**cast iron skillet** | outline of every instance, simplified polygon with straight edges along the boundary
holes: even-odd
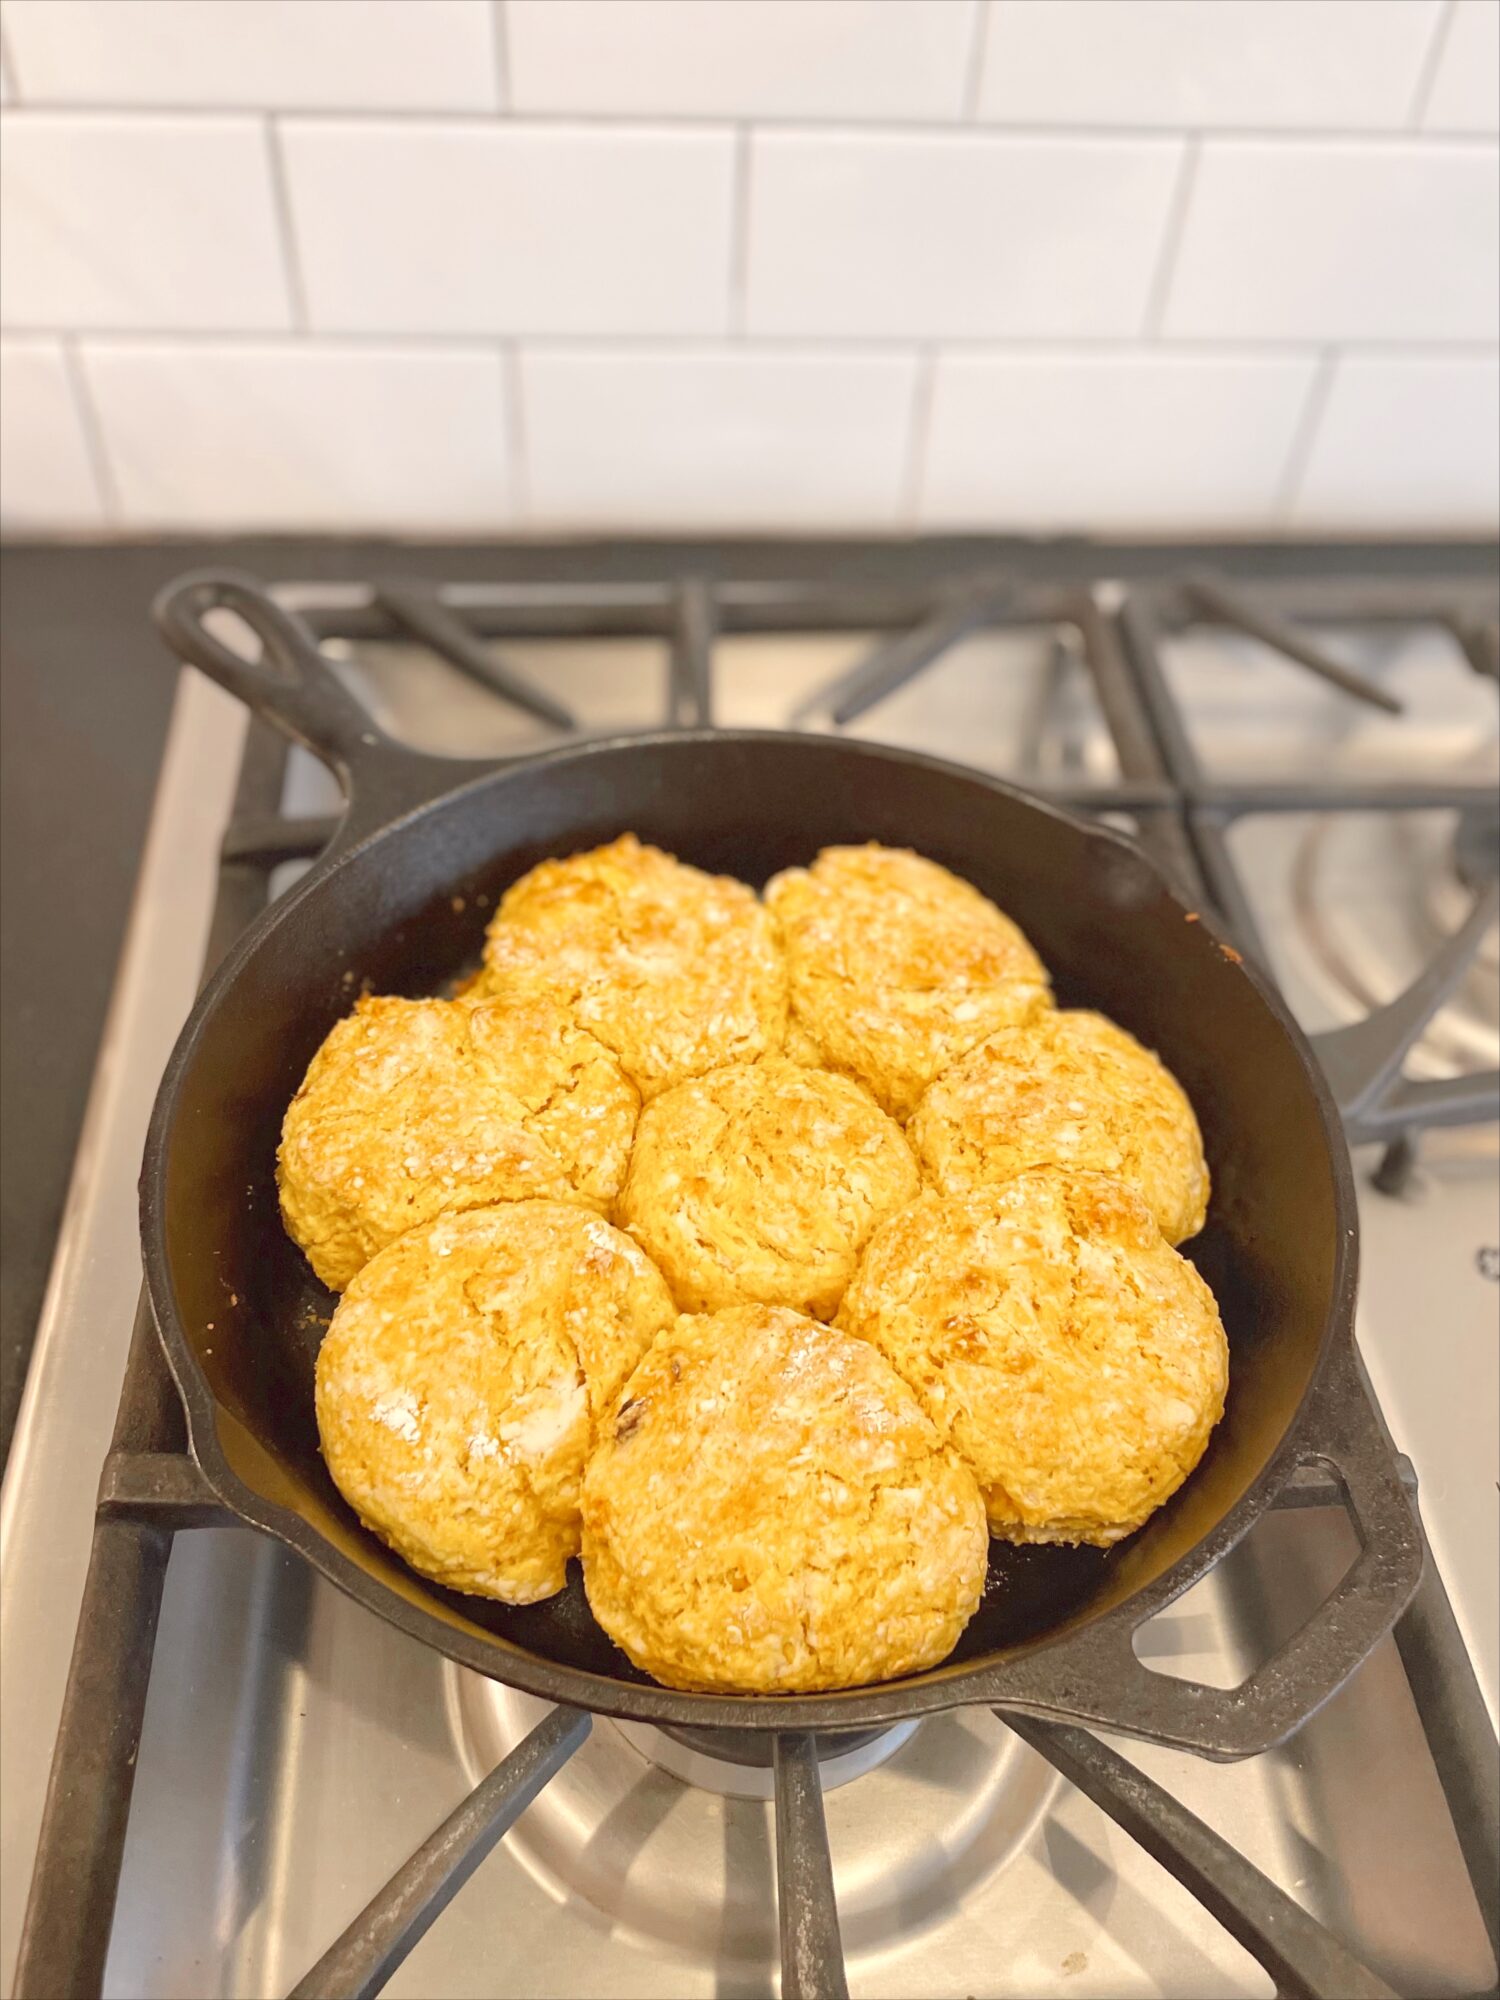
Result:
[[[349,804],[338,835],[314,867],[232,950],[201,996],[167,1066],[150,1127],[140,1191],[148,1292],[204,1476],[230,1510],[294,1547],[361,1603],[464,1665],[533,1693],[595,1711],[675,1726],[844,1731],[977,1702],[1107,1728],[1227,1759],[1267,1748],[1307,1719],[1387,1632],[1418,1584],[1421,1535],[1353,1361],[1357,1210],[1342,1131],[1309,1049],[1275,994],[1173,892],[1132,842],[982,775],[893,749],[820,737],[734,731],[655,734],[586,744],[508,764],[465,764],[409,752],[382,734],[322,659],[308,630],[246,578],[202,573],[167,589],[154,614],[172,648],[319,756],[340,776]],[[1218,1295],[1232,1350],[1228,1409],[1195,1476],[1142,1530],[1111,1552],[992,1545],[990,1588],[951,1659],[906,1681],[814,1697],[741,1697],[672,1693],[638,1675],[592,1621],[578,1576],[549,1603],[516,1609],[449,1592],[419,1578],[361,1529],[331,1483],[318,1451],[312,1392],[315,1352],[333,1302],[280,1228],[273,1172],[281,1116],[315,1048],[361,987],[414,996],[432,991],[476,956],[484,910],[534,862],[598,844],[627,829],[695,864],[758,884],[830,843],[872,840],[916,848],[969,879],[1018,920],[1053,972],[1060,1004],[1097,1006],[1161,1052],[1197,1105],[1215,1185],[1210,1222],[1188,1250]],[[1228,1692],[1153,1674],[1134,1655],[1134,1630],[1219,1560],[1307,1460],[1332,1466],[1355,1516],[1362,1552],[1334,1594],[1267,1664]],[[215,607],[234,611],[261,642],[253,663],[203,624]]]

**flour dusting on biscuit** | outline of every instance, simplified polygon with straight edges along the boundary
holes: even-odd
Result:
[[[672,1688],[788,1693],[859,1685],[917,1672],[945,1658],[980,1601],[988,1552],[983,1505],[973,1477],[875,1348],[787,1310],[754,1306],[684,1317],[658,1337],[626,1385],[585,1472],[582,1563],[589,1602],[599,1623],[637,1666]]]

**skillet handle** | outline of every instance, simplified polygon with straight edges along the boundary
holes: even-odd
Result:
[[[1135,1631],[1172,1600],[1164,1594],[1133,1600],[1060,1642],[995,1670],[993,1705],[1053,1719],[1071,1720],[1227,1761],[1261,1753],[1287,1739],[1342,1686],[1392,1628],[1418,1589],[1426,1556],[1420,1520],[1399,1473],[1394,1449],[1365,1383],[1351,1340],[1330,1353],[1311,1391],[1286,1472],[1321,1463],[1335,1474],[1361,1546],[1354,1563],[1330,1595],[1284,1645],[1236,1688],[1223,1689],[1157,1674],[1143,1665],[1132,1647]]]
[[[346,839],[356,806],[361,824],[371,824],[440,789],[433,767],[451,771],[448,761],[407,749],[385,734],[332,670],[306,623],[274,600],[257,578],[228,569],[190,572],[163,588],[152,605],[153,620],[169,647],[183,661],[199,669],[279,730],[314,754],[338,775],[350,810],[343,831]],[[206,622],[214,611],[232,612],[260,643],[259,659],[234,650]]]

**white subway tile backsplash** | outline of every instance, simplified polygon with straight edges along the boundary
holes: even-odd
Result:
[[[1094,354],[946,354],[937,363],[919,512],[925,524],[979,526],[994,523],[1070,528],[1262,526],[1270,521],[1316,370],[1313,356],[1250,356],[1105,352]]]
[[[905,338],[1134,335],[1143,317],[1182,154],[1181,142],[1155,139],[1081,140],[909,133],[759,133],[752,146],[747,315],[751,333]]]
[[[762,0],[523,0],[507,0],[507,29],[513,108],[528,111],[629,113],[651,115],[946,119],[958,115],[980,0]]]
[[[500,357],[495,353],[302,344],[131,344],[87,342],[81,356],[125,520],[139,526],[493,528],[510,516],[509,442]]]
[[[492,109],[496,100],[492,11],[487,0],[244,0],[23,0],[9,0],[4,13],[7,35],[29,99],[50,102],[265,108]]]
[[[282,128],[290,199],[312,322],[319,329],[414,333],[712,333],[724,330],[728,315],[733,135],[711,131],[291,120]]]
[[[100,525],[104,511],[62,351],[56,342],[0,340],[0,525],[9,530],[80,528]]]
[[[1441,7],[1438,0],[1207,0],[990,0],[979,110],[985,119],[1027,123],[1287,127],[1399,127],[1404,123]]]
[[[1424,128],[1434,131],[1493,132],[1500,128],[1500,0],[1456,0],[1425,109]]]
[[[1500,360],[1480,355],[1353,355],[1341,356],[1293,508],[1296,524],[1313,528],[1340,527],[1491,529],[1500,521]]]
[[[543,523],[621,526],[893,525],[899,515],[916,379],[916,358],[900,354],[752,352],[740,350],[712,352],[522,353],[522,407],[531,513]]]
[[[0,318],[7,327],[103,329],[271,329],[289,324],[265,133],[261,122],[253,119],[53,113],[12,109],[0,121]]]
[[[1484,142],[1209,141],[1204,145],[1167,303],[1164,329],[1169,335],[1307,340],[1485,340],[1500,328],[1500,154]]]
[[[906,524],[1159,530],[1477,527],[1495,520],[1500,241],[1500,38],[1500,0],[0,0],[0,502],[6,526],[499,528],[520,520],[549,526],[833,529]]]

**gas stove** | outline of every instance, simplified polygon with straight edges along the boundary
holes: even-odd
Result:
[[[1478,1994],[1495,1989],[1497,1582],[1500,967],[1493,923],[1498,722],[1495,580],[1472,566],[1267,564],[1266,573],[1115,575],[1079,551],[1045,577],[973,558],[903,582],[592,574],[462,585],[284,586],[346,679],[392,736],[449,756],[525,755],[567,736],[703,723],[848,731],[982,767],[1123,825],[1271,971],[1306,1029],[1347,1032],[1323,1045],[1356,1153],[1363,1225],[1362,1355],[1389,1428],[1411,1463],[1433,1562],[1398,1631],[1288,1745],[1234,1766],[963,1710],[855,1743],[819,1741],[817,1774],[742,1761],[743,1743],[561,1717],[552,1747],[499,1817],[484,1797],[425,1863],[425,1936],[380,1891],[438,1824],[550,1723],[547,1706],[447,1663],[342,1596],[276,1543],[218,1524],[185,1477],[174,1402],[138,1292],[134,1181],[150,1098],[200,971],[315,854],[339,809],[333,779],[191,673],[182,680],[132,923],[4,1493],[4,1853],[0,1977],[21,1994],[270,1995],[292,1990],[373,1899],[364,1923],[299,1991],[436,1995],[767,1995],[959,1995]],[[1152,1669],[1229,1688],[1278,1648],[1349,1569],[1357,1544],[1334,1482],[1309,1479],[1138,1639]],[[20,1985],[13,1973],[59,1720],[63,1726]]]

